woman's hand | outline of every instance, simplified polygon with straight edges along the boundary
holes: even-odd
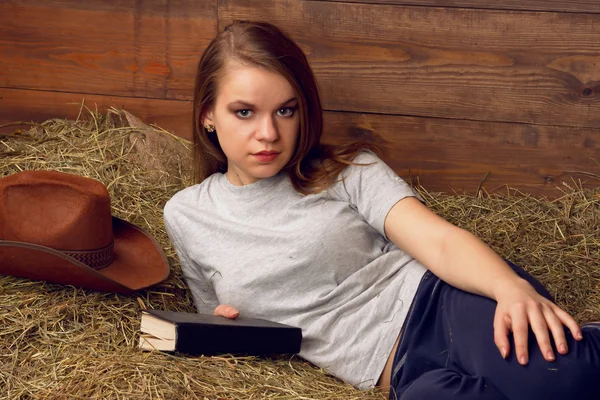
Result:
[[[551,346],[550,331],[559,354],[567,354],[568,348],[563,325],[567,326],[575,339],[582,340],[582,335],[578,324],[570,315],[558,306],[541,295],[524,279],[519,279],[500,282],[495,285],[494,292],[497,305],[494,321],[494,341],[504,359],[510,353],[510,346],[508,338],[509,332],[513,331],[516,355],[520,364],[525,365],[528,361],[528,326],[532,328],[543,356],[548,361],[552,361],[556,358]]]
[[[214,310],[213,314],[216,316],[222,316],[226,318],[233,319],[237,318],[239,315],[239,311],[234,308],[234,307],[227,305],[222,304],[218,306]]]

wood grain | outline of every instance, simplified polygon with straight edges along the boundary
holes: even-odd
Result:
[[[563,182],[573,185],[575,181],[581,180],[584,187],[600,187],[600,129],[586,128],[566,128],[534,125],[473,121],[469,121],[333,112],[326,115],[325,142],[342,143],[351,138],[359,138],[375,142],[381,146],[385,152],[384,158],[397,173],[406,179],[420,182],[427,190],[447,192],[457,191],[475,194],[481,185],[488,191],[506,191],[506,185],[530,194],[554,197],[560,195]]]
[[[262,19],[275,23],[291,34],[301,45],[307,54],[320,83],[325,106],[328,110],[365,112],[477,120],[516,122],[567,126],[600,127],[600,14],[529,12],[398,6],[288,0],[221,0],[218,5],[219,25],[221,29],[235,19]]]
[[[397,173],[408,180],[418,179],[428,190],[450,192],[454,190],[476,193],[482,180],[489,174],[483,185],[489,192],[506,184],[527,193],[556,197],[563,182],[572,183],[571,179],[582,179],[588,187],[600,187],[600,129],[568,128],[519,124],[441,119],[335,112],[326,112],[324,142],[340,143],[351,138],[360,138],[374,141],[382,146],[386,154],[384,158]],[[51,118],[77,118],[84,95],[79,94],[9,89],[0,89],[0,125],[15,121],[41,121]],[[191,103],[182,101],[85,95],[85,106],[102,110],[109,106],[126,109],[148,123],[154,123],[185,138],[191,139]],[[0,132],[10,133],[16,126],[9,126]],[[88,115],[84,109],[82,116]]]
[[[589,13],[600,13],[600,3],[596,0],[505,0],[499,1],[477,0],[318,0],[316,1],[324,1],[354,3],[385,4],[392,5],[405,5],[426,6],[443,7],[464,8],[508,10],[541,11],[555,11],[566,12]]]
[[[0,2],[0,86],[5,87],[126,96],[183,99],[191,98],[196,66],[202,52],[216,32],[216,1],[162,0],[93,0],[89,1],[69,0],[52,1],[42,0],[17,0]]]
[[[0,125],[16,122],[42,121],[54,118],[63,118],[76,119],[81,112],[81,117],[88,117],[90,112],[85,109],[103,111],[112,106],[129,111],[149,124],[153,123],[182,137],[191,138],[191,122],[192,104],[187,101],[139,98],[71,93],[42,91],[0,88]],[[1,130],[0,132],[8,132],[16,127],[12,125]]]

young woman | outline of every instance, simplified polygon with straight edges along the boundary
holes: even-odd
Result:
[[[268,319],[303,328],[301,356],[362,390],[377,385],[390,389],[390,398],[411,399],[599,399],[600,393],[600,324],[591,324],[580,328],[571,316],[554,304],[546,290],[523,270],[501,258],[475,236],[452,225],[428,210],[416,193],[377,157],[375,148],[365,143],[352,143],[339,147],[321,145],[322,110],[315,80],[304,53],[287,35],[268,23],[238,22],[229,26],[212,41],[199,62],[194,97],[194,159],[198,184],[178,192],[165,207],[165,225],[181,262],[183,273],[198,310],[232,318],[243,315]]]

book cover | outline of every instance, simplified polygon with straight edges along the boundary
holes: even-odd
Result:
[[[302,333],[300,328],[262,319],[240,317],[233,319],[206,314],[189,313],[160,310],[143,310],[140,331],[142,332],[139,347],[146,350],[152,350],[173,351],[193,354],[212,355],[229,353],[234,354],[260,355],[294,353],[299,353],[302,337]]]

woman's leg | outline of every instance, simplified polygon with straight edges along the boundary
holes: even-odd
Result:
[[[534,333],[529,328],[529,363],[525,366],[520,365],[516,359],[513,340],[511,336],[511,352],[507,359],[502,358],[493,340],[494,335],[493,326],[496,303],[486,298],[469,294],[449,286],[442,300],[444,310],[443,321],[452,332],[449,340],[448,363],[468,375],[483,377],[497,387],[511,400],[540,398],[548,400],[572,398],[593,400],[600,398],[600,330],[589,327],[582,327],[584,340],[580,342],[575,340],[568,329],[564,329],[570,351],[565,355],[559,355],[553,343],[556,359],[553,363],[546,361],[542,355]],[[539,282],[520,268],[508,263],[520,276],[530,282],[540,294],[550,298],[548,293]]]
[[[529,343],[530,359],[528,365],[522,366],[516,361],[513,350],[506,360],[502,358],[493,341],[493,322],[496,303],[489,299],[462,291],[440,281],[433,276],[416,299],[414,309],[407,323],[406,337],[401,340],[391,381],[400,399],[432,398],[443,399],[469,399],[473,398],[521,400],[538,398],[547,400],[571,398],[584,399],[600,399],[600,328],[592,326],[583,327],[584,341],[576,342],[567,330],[566,334],[569,346],[569,353],[563,356],[557,353],[557,361],[549,363],[542,357],[533,332],[529,331]],[[551,297],[541,284],[521,269],[511,264],[518,274],[528,281],[544,296]]]
[[[476,377],[468,376],[446,368],[440,368],[431,370],[423,374],[406,388],[403,390],[402,395],[398,398],[402,400],[444,400],[449,399],[472,400],[508,400],[495,386],[482,377]]]

